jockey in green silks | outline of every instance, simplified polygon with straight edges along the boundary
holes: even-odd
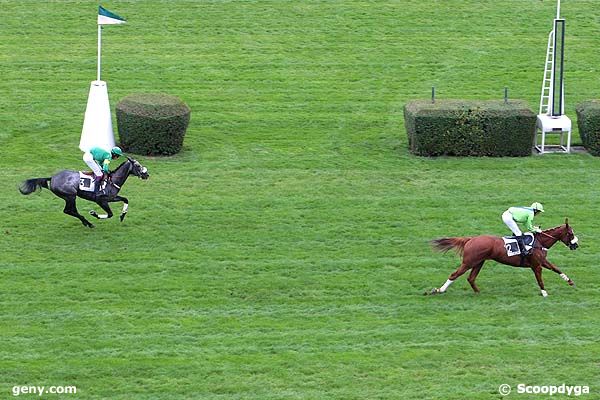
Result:
[[[102,181],[104,174],[109,172],[110,161],[119,157],[123,154],[121,149],[118,147],[113,147],[110,152],[100,147],[94,147],[83,154],[83,161],[91,168],[94,173],[96,184],[96,190],[98,190],[99,184]]]
[[[504,222],[517,238],[518,245],[524,255],[529,254],[524,247],[521,236],[523,235],[517,223],[524,224],[526,231],[541,232],[540,228],[536,226],[533,226],[533,220],[534,216],[541,212],[545,212],[542,204],[538,202],[533,202],[530,207],[511,207],[502,214],[502,220]]]

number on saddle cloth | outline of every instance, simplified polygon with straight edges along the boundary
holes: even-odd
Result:
[[[520,255],[521,253],[517,240],[517,236],[509,236],[503,237],[504,245],[508,256]],[[523,245],[527,248],[533,247],[534,241],[534,237],[533,233],[528,232],[521,236]]]
[[[79,189],[83,191],[88,191],[92,192],[95,190],[95,186],[96,182],[95,181],[93,171],[92,173],[88,173],[84,171],[79,171],[80,178],[79,183]]]

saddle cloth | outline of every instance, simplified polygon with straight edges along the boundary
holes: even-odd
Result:
[[[93,192],[95,189],[95,181],[93,173],[90,175],[81,171],[79,171],[80,177],[79,185],[79,189],[83,191],[89,191]]]
[[[515,236],[509,236],[501,238],[503,239],[505,248],[508,256],[520,255],[521,253]],[[533,247],[534,241],[534,235],[528,232],[523,235],[523,241],[527,250],[529,250]]]

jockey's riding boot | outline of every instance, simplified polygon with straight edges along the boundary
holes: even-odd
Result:
[[[522,256],[526,256],[529,255],[529,251],[527,250],[523,241],[524,237],[522,236],[517,236],[516,239]]]
[[[102,195],[104,194],[104,190],[106,183],[106,182],[103,176],[101,177],[96,177],[95,190],[96,194],[98,195]]]

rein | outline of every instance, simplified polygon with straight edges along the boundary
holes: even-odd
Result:
[[[558,238],[546,233],[543,231],[542,231],[538,233],[545,235],[547,237],[554,239],[558,241],[561,239],[559,238]]]
[[[546,233],[543,231],[537,233],[542,234],[547,237],[548,237],[557,241],[559,241],[561,240],[551,235]],[[547,251],[548,251],[548,249],[540,245],[535,245],[531,248]],[[538,243],[537,240],[536,243]]]
[[[543,231],[540,231],[542,232],[538,232],[541,234],[558,242],[558,241],[562,242],[562,240],[558,237],[553,236]],[[567,245],[568,247],[568,244],[564,244]]]

